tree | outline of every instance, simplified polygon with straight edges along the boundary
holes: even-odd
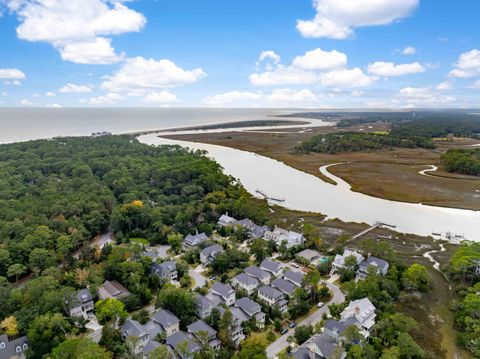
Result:
[[[32,349],[30,357],[34,359],[39,359],[50,352],[53,348],[57,346],[65,340],[66,334],[70,331],[71,327],[67,320],[60,314],[56,313],[57,314],[47,314],[36,317],[28,330],[27,334],[29,345]]]
[[[10,266],[7,271],[7,276],[11,278],[12,277],[16,278],[15,279],[15,281],[18,281],[19,277],[26,273],[27,268],[23,265],[18,263]]]
[[[17,336],[19,332],[18,329],[18,325],[16,317],[12,316],[10,316],[6,318],[0,323],[0,328],[4,330],[8,337],[13,337]]]
[[[344,331],[342,336],[345,342],[351,345],[353,344],[357,344],[363,339],[363,335],[360,332],[357,326],[353,325],[349,325]]]
[[[424,356],[423,351],[408,333],[402,333],[398,335],[397,344],[400,350],[400,354],[402,358],[410,359],[415,358],[423,358]]]
[[[312,326],[308,325],[304,326],[300,326],[296,327],[294,335],[295,341],[296,339],[297,344],[301,345],[311,337],[313,333],[313,329]]]
[[[40,248],[36,248],[30,253],[29,260],[29,264],[31,269],[38,272],[43,270],[48,267],[55,266],[57,264],[54,252],[46,249]]]
[[[173,356],[170,351],[166,345],[160,345],[152,351],[149,355],[149,359],[173,359]]]
[[[182,245],[183,241],[183,237],[181,234],[177,233],[172,233],[167,236],[167,242],[171,247],[174,252],[178,252],[180,249]]]
[[[122,321],[125,320],[128,314],[125,310],[125,305],[117,299],[110,298],[106,298],[108,299],[98,301],[95,305],[96,316],[101,323],[105,323],[109,321],[114,320],[114,324],[115,326],[118,320]]]
[[[254,239],[250,247],[250,251],[255,257],[256,262],[259,263],[263,261],[270,254],[269,252],[269,248],[267,242],[261,238],[256,238],[258,239]]]
[[[180,324],[182,328],[186,328],[186,326],[195,320],[197,311],[196,303],[194,294],[190,290],[182,288],[178,288],[170,284],[166,284],[158,293],[156,307],[168,310],[177,316],[180,320]]]
[[[226,309],[221,318],[219,322],[219,329],[218,336],[220,340],[225,347],[230,349],[234,348],[234,344],[232,339],[232,335],[234,327],[233,315],[229,309]]]
[[[74,339],[70,339],[65,341],[55,348],[53,350],[51,357],[53,359],[110,359],[114,356],[108,352],[102,347],[88,338],[76,338]]]
[[[381,359],[400,359],[401,355],[400,352],[400,348],[396,346],[392,346],[394,347],[387,348],[382,351]]]
[[[427,268],[417,263],[415,263],[408,267],[407,269],[403,274],[403,281],[404,287],[408,290],[419,290],[425,292],[429,290],[431,280],[428,273]]]
[[[317,289],[321,276],[318,270],[315,269],[306,274],[304,281],[306,285],[307,283],[311,288],[311,297],[314,302],[318,301],[317,300]]]
[[[266,352],[266,348],[268,347],[269,343],[264,334],[256,333],[252,333],[249,337],[242,342],[241,347],[238,353],[236,354],[235,359],[267,359]]]

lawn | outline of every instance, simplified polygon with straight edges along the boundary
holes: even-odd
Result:
[[[144,245],[148,245],[149,243],[149,241],[144,238],[130,238],[130,242],[135,243],[143,244]]]

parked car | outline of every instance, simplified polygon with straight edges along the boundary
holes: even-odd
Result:
[[[297,324],[296,322],[293,322],[289,323],[288,327],[290,328],[294,328],[298,325]]]
[[[323,302],[319,302],[317,305],[318,308],[320,308],[325,305],[324,304]]]
[[[216,278],[216,276],[214,275],[210,277],[209,278],[210,281],[214,281]]]
[[[280,332],[281,336],[282,335],[288,332],[288,329],[286,328],[282,328]]]
[[[296,263],[292,263],[291,266],[295,268],[299,268],[299,265]]]

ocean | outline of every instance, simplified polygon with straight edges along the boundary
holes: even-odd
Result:
[[[216,109],[194,108],[62,108],[0,108],[0,143],[7,143],[49,138],[60,136],[87,136],[94,132],[108,131],[115,134],[180,127],[239,121],[271,119],[272,115],[291,113],[299,110],[291,109]]]

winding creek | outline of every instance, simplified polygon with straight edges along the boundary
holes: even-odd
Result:
[[[448,208],[392,201],[374,197],[352,191],[350,185],[345,181],[329,172],[328,168],[336,164],[324,166],[319,169],[324,175],[335,181],[338,185],[332,185],[312,175],[302,172],[276,160],[253,153],[215,145],[165,139],[156,134],[150,134],[137,137],[140,142],[151,145],[178,145],[194,149],[206,150],[210,156],[224,168],[225,173],[237,178],[250,193],[257,196],[256,190],[260,189],[269,195],[283,197],[285,201],[277,204],[295,210],[321,213],[330,218],[337,218],[346,222],[363,222],[371,225],[378,221],[396,226],[396,230],[400,232],[428,236],[434,232],[441,233],[450,232],[454,234],[463,235],[466,239],[480,241],[480,211]]]

